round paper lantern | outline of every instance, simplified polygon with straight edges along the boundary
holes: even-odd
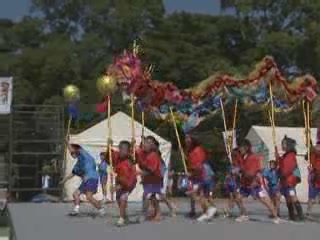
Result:
[[[115,79],[108,75],[102,75],[97,81],[97,88],[100,93],[104,96],[108,96],[112,94],[116,89],[117,88],[117,84]]]
[[[70,84],[71,85],[67,85],[63,90],[63,92],[64,98],[66,102],[71,102],[78,101],[80,98],[80,91],[78,87],[74,85]]]

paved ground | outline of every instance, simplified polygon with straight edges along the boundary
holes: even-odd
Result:
[[[256,220],[245,223],[237,223],[232,220],[226,220],[222,218],[215,219],[210,223],[196,223],[184,217],[188,207],[187,202],[181,200],[178,204],[180,210],[177,218],[170,218],[164,205],[162,208],[165,216],[161,224],[146,222],[139,224],[134,224],[121,228],[113,226],[117,219],[117,209],[109,205],[106,218],[94,217],[90,207],[84,206],[82,210],[83,214],[78,217],[70,217],[66,215],[71,208],[71,205],[62,203],[52,204],[34,204],[30,203],[10,204],[9,209],[11,217],[16,233],[16,240],[83,240],[87,239],[94,240],[99,239],[126,240],[172,240],[170,239],[178,240],[219,239],[233,240],[268,240],[273,239],[288,240],[312,240],[320,238],[320,224],[308,222],[304,223],[294,223],[286,222],[278,225],[272,224],[267,217],[268,213],[257,203],[248,202],[247,205],[251,217]],[[139,204],[130,204],[129,209],[131,219],[135,219],[138,214],[140,206]],[[320,219],[320,207],[318,204],[315,208],[317,219]],[[287,213],[284,207],[283,213]]]
[[[9,229],[6,227],[0,227],[0,240],[9,240]]]

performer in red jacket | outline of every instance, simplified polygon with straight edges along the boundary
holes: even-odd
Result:
[[[301,205],[297,197],[296,190],[296,186],[301,180],[300,172],[298,166],[296,156],[296,148],[295,150],[296,142],[294,139],[288,138],[286,135],[282,141],[282,149],[284,153],[282,156],[279,155],[277,146],[275,150],[276,154],[276,158],[278,162],[280,178],[280,189],[281,193],[286,199],[286,201],[290,220],[296,220],[295,211],[296,210],[299,220],[303,220],[303,213]]]
[[[318,195],[320,195],[320,141],[318,141],[316,145],[312,150],[310,156],[309,178],[309,196],[307,213],[307,217],[312,220],[311,213],[312,207]]]
[[[271,214],[274,220],[274,223],[279,223],[279,220],[275,206],[272,203],[265,188],[263,183],[262,170],[262,157],[252,152],[251,142],[249,140],[245,139],[240,147],[241,158],[239,159],[241,172],[241,185],[240,192],[243,197],[248,197],[251,195],[254,199],[258,199],[261,203],[267,207]],[[246,215],[242,215],[235,220],[240,222],[249,220],[249,217]],[[236,200],[241,209],[244,209],[242,198]],[[241,211],[246,213],[246,209]]]
[[[121,226],[127,223],[127,215],[126,213],[128,197],[131,192],[135,188],[137,181],[135,169],[130,162],[129,158],[130,148],[130,143],[127,141],[121,141],[119,145],[119,156],[118,161],[116,161],[115,169],[116,177],[116,197],[119,208],[120,213],[120,217],[118,221],[118,225]]]
[[[197,220],[200,221],[205,221],[211,219],[217,211],[215,207],[211,205],[205,195],[203,190],[205,177],[205,171],[204,164],[207,159],[207,154],[203,147],[200,146],[194,138],[187,134],[186,141],[186,147],[188,159],[188,170],[190,175],[189,179],[191,183],[191,187],[187,194],[191,196],[190,197],[191,210],[189,214],[190,217],[194,217],[196,214],[195,207],[196,199],[200,197],[200,202],[202,207],[203,213]]]
[[[144,154],[140,155],[143,157],[139,161],[139,167],[141,170],[140,174],[141,174],[143,178],[144,190],[144,198],[149,200],[154,210],[154,215],[149,219],[156,221],[161,221],[161,213],[160,208],[159,201],[161,197],[162,179],[161,168],[161,159],[157,150],[156,139],[152,136],[147,136],[144,142],[143,147]]]
[[[140,175],[141,179],[141,183],[144,190],[145,182],[144,184],[143,171],[140,169],[142,168],[141,164],[146,156],[147,153],[144,151],[144,147],[143,146],[146,140],[146,138],[145,137],[141,137],[141,142],[139,146],[135,149],[135,153],[136,165],[137,174]],[[141,214],[137,219],[137,221],[141,222],[145,220],[147,218],[148,214],[148,207],[152,204],[148,203],[150,201],[146,199],[144,194],[143,193],[142,200],[142,205]]]

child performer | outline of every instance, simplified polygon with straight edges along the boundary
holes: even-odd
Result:
[[[128,222],[127,213],[127,203],[129,195],[135,187],[137,182],[136,174],[134,166],[132,166],[129,159],[130,149],[130,143],[127,141],[121,141],[119,145],[119,158],[115,165],[116,181],[116,187],[115,185],[117,203],[119,208],[120,217],[117,223],[118,226],[123,226]]]
[[[277,162],[274,160],[270,160],[269,163],[269,168],[266,168],[264,169],[262,174],[265,180],[266,180],[266,184],[269,196],[273,203],[276,208],[278,216],[280,217],[280,202],[281,196],[279,187],[279,183],[280,177],[279,179],[279,174],[277,166]]]
[[[320,195],[320,142],[319,140],[310,155],[311,166],[309,169],[309,196],[307,212],[307,218],[311,220],[312,220],[311,214],[312,212],[312,207],[318,195]]]
[[[158,153],[161,160],[161,170],[162,182],[162,186],[161,201],[163,201],[165,203],[169,210],[172,217],[175,217],[176,215],[176,208],[173,203],[169,198],[167,194],[167,188],[162,188],[164,187],[163,183],[165,175],[167,174],[168,168],[166,165],[165,161],[162,159],[160,149],[160,144],[156,139],[156,143],[155,145]]]
[[[297,216],[299,220],[303,220],[304,216],[303,215],[303,211],[300,203],[297,197],[296,190],[296,186],[301,180],[300,173],[297,162],[296,155],[296,151],[295,147],[296,145],[296,141],[292,139],[285,136],[282,142],[282,149],[284,153],[281,157],[279,154],[277,148],[275,149],[277,162],[278,162],[280,178],[280,192],[286,199],[289,217],[290,220],[296,220],[295,211],[297,212]]]
[[[104,203],[111,202],[111,200],[108,200],[107,195],[107,190],[108,172],[108,165],[106,152],[101,152],[100,155],[100,159],[101,161],[98,167],[99,176],[100,178],[100,182],[102,189],[103,197],[103,201]]]
[[[98,166],[98,170],[100,179],[100,183],[102,188],[103,198],[103,202],[106,203],[111,203],[113,200],[113,196],[111,193],[111,199],[108,199],[107,197],[107,193],[108,173],[108,168],[110,165],[109,155],[109,151],[108,148],[106,152],[101,152],[100,155],[101,162],[100,163]],[[117,162],[119,158],[119,152],[112,149],[111,152],[112,156],[112,160],[113,166],[116,165]],[[112,140],[108,140],[108,145],[112,146]],[[112,178],[109,180],[113,180],[113,178]]]
[[[202,206],[203,214],[196,220],[201,221],[206,221],[212,218],[216,212],[216,208],[210,205],[207,198],[205,197],[203,188],[204,186],[205,174],[204,163],[207,157],[205,150],[196,142],[196,140],[189,135],[187,135],[186,140],[186,145],[188,156],[188,164],[191,184],[191,188],[188,192],[192,198],[190,198],[191,210],[189,214],[190,217],[195,217],[196,213],[195,206],[197,198],[200,198],[201,208]]]
[[[71,156],[78,159],[72,171],[72,173],[67,176],[62,180],[61,184],[65,184],[69,180],[75,176],[79,176],[82,178],[82,182],[79,188],[73,193],[74,203],[74,208],[71,214],[74,215],[78,215],[80,210],[80,195],[85,194],[87,199],[98,211],[101,216],[105,214],[105,211],[100,202],[96,200],[93,196],[97,191],[98,184],[99,178],[98,174],[96,170],[96,164],[94,158],[79,145],[75,144],[68,144],[68,148],[71,154]]]
[[[205,161],[203,165],[205,174],[204,175],[204,180],[202,185],[204,197],[205,197],[211,206],[215,206],[214,199],[214,192],[216,188],[216,185],[215,172],[208,159],[207,161]]]
[[[238,160],[239,160],[240,154],[239,150],[238,149],[234,149],[231,154],[232,160],[232,164],[228,167],[227,172],[226,178],[224,183],[226,192],[228,199],[227,205],[225,209],[225,214],[224,212],[225,217],[229,217],[232,215],[231,212],[234,206],[235,201],[238,199],[238,203],[241,197],[240,194],[240,168]],[[239,207],[239,208],[241,212],[241,208]]]
[[[245,139],[242,144],[240,148],[241,157],[241,164],[240,162],[241,170],[241,186],[240,191],[242,196],[247,197],[251,195],[254,199],[258,199],[261,203],[267,207],[271,214],[273,218],[273,222],[277,224],[279,223],[279,219],[277,215],[277,212],[270,199],[267,193],[263,184],[263,180],[261,172],[262,172],[262,163],[261,158],[252,152],[251,143],[249,140]],[[242,215],[235,220],[239,222],[250,220],[248,219],[250,218],[246,215]],[[238,202],[242,209],[244,208],[243,203],[241,198]]]
[[[146,138],[145,137],[141,137],[141,142],[140,144],[135,151],[136,159],[136,171],[140,176],[141,174],[141,183],[143,187],[143,189],[145,189],[145,185],[144,180],[143,171],[141,170],[142,166],[143,165],[141,165],[146,156],[146,154],[144,150],[144,144],[146,140]],[[149,199],[148,201],[143,193],[142,206],[142,211],[141,209],[142,214],[137,219],[137,221],[141,222],[147,219],[148,217],[148,212],[150,205],[151,205]]]
[[[144,190],[144,199],[151,204],[154,211],[153,215],[149,217],[150,220],[155,221],[161,221],[161,211],[159,201],[161,197],[162,180],[161,167],[161,159],[158,152],[156,143],[156,139],[152,136],[148,136],[144,141],[143,148],[143,155],[142,153],[143,158],[139,162],[139,168],[142,170],[138,173],[141,174],[143,178]],[[145,206],[145,210],[147,210],[149,206]]]

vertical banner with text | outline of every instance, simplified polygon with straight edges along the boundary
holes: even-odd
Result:
[[[12,94],[12,77],[0,77],[0,114],[8,114],[11,112]]]

